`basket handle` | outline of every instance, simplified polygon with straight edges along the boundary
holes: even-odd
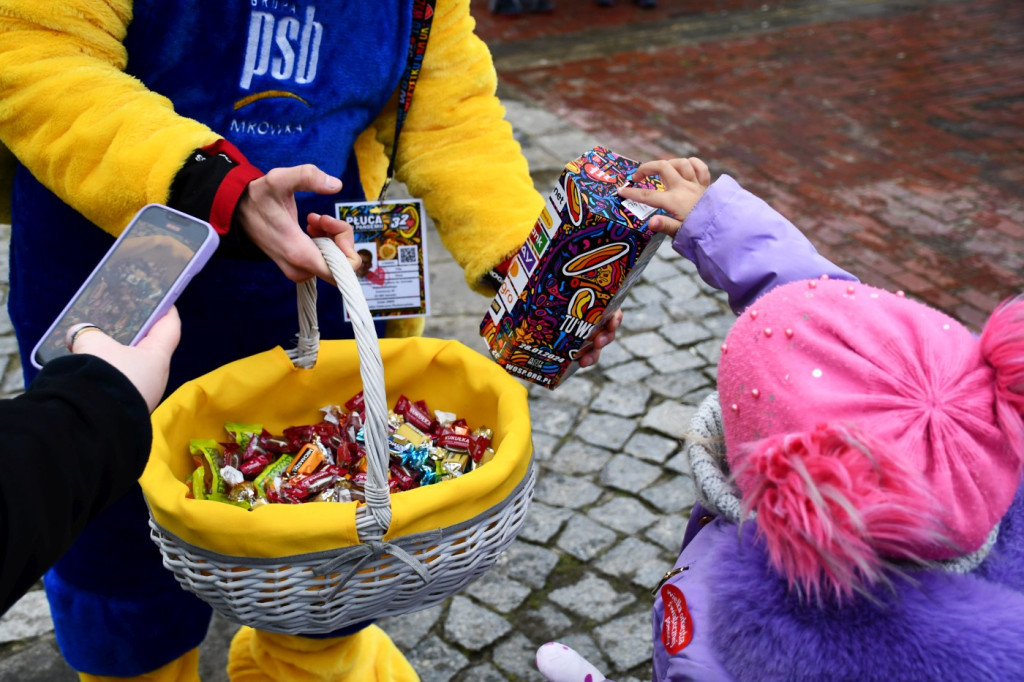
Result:
[[[377,540],[383,537],[391,522],[390,490],[388,485],[389,455],[387,420],[388,414],[383,368],[378,339],[369,308],[354,270],[340,249],[331,239],[320,237],[313,240],[321,251],[345,303],[352,325],[358,353],[365,409],[363,429],[367,463],[367,479],[364,492],[366,504],[359,507],[356,517],[357,532],[361,540]],[[320,338],[317,322],[317,300],[316,279],[312,278],[298,284],[298,302],[299,332],[297,347],[288,353],[296,367],[304,369],[312,368],[317,360]]]

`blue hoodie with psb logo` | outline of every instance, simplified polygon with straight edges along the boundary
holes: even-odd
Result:
[[[352,147],[356,138],[376,119],[397,87],[406,64],[413,0],[363,2],[244,0],[225,2],[137,0],[124,42],[128,55],[127,72],[172,101],[177,113],[205,124],[239,148],[261,170],[311,163],[345,182],[340,195],[300,194],[297,199],[299,217],[311,212],[333,215],[335,201],[364,199]],[[171,387],[244,355],[289,342],[295,331],[295,289],[269,260],[242,260],[218,255],[194,280],[178,303],[184,321],[183,338],[172,364]],[[22,349],[30,349],[112,243],[111,236],[95,228],[21,167],[16,174],[12,206],[12,290],[10,309]],[[341,321],[337,292],[325,286],[322,323],[326,339],[351,336]],[[35,375],[28,367],[26,381]]]
[[[413,0],[338,2],[334,0],[136,0],[124,44],[128,54],[127,72],[172,101],[178,114],[203,122],[238,147],[261,170],[310,162],[345,182],[340,196],[299,195],[299,216],[311,211],[332,215],[335,200],[364,200],[352,148],[355,138],[375,120],[396,89],[406,64]],[[62,652],[74,669],[101,675],[132,676],[151,671],[197,646],[205,637],[211,609],[178,586],[148,537],[147,510],[138,488],[106,510],[47,575],[45,583]],[[178,303],[183,321],[182,341],[174,357],[170,388],[235,359],[290,342],[297,330],[295,287],[270,260],[242,260],[218,255],[196,276]],[[25,167],[18,167],[13,195],[10,310],[23,352],[28,352],[114,240],[47,190]],[[351,336],[342,320],[337,290],[321,288],[320,325],[325,339]],[[35,375],[26,362],[26,380]]]

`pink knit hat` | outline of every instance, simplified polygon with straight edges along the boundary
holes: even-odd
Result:
[[[735,323],[723,346],[718,379],[728,462],[742,494],[745,512],[754,510],[772,563],[808,595],[820,598],[825,591],[844,598],[860,586],[882,579],[886,559],[948,559],[977,550],[1007,510],[1020,484],[1024,447],[1024,300],[1007,301],[994,313],[980,339],[955,320],[930,307],[863,284],[824,279],[798,282],[777,288],[754,303]]]

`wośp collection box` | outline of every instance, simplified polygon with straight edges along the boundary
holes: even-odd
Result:
[[[506,277],[481,324],[481,332],[495,361],[511,374],[552,389],[578,369],[578,357],[590,347],[590,341],[605,319],[616,311],[665,237],[646,228],[650,217],[663,211],[640,203],[619,198],[617,189],[628,182],[639,163],[597,146],[579,158],[567,164],[523,247],[511,262]],[[661,187],[654,177],[637,186]]]

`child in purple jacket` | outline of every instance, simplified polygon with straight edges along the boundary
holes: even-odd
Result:
[[[1024,296],[1005,301],[991,316],[979,337],[945,314],[904,297],[864,285],[824,259],[788,221],[725,175],[711,185],[707,167],[696,158],[644,163],[635,176],[660,175],[667,192],[623,188],[620,195],[665,209],[676,218],[659,217],[651,228],[672,235],[675,251],[695,262],[704,281],[725,290],[739,317],[724,342],[718,370],[718,393],[702,403],[688,447],[700,498],[690,517],[679,558],[659,587],[653,613],[654,680],[1024,680],[1024,497],[1019,490],[1024,458]],[[606,678],[573,650],[552,641],[537,651],[537,666],[550,682],[598,682]]]

